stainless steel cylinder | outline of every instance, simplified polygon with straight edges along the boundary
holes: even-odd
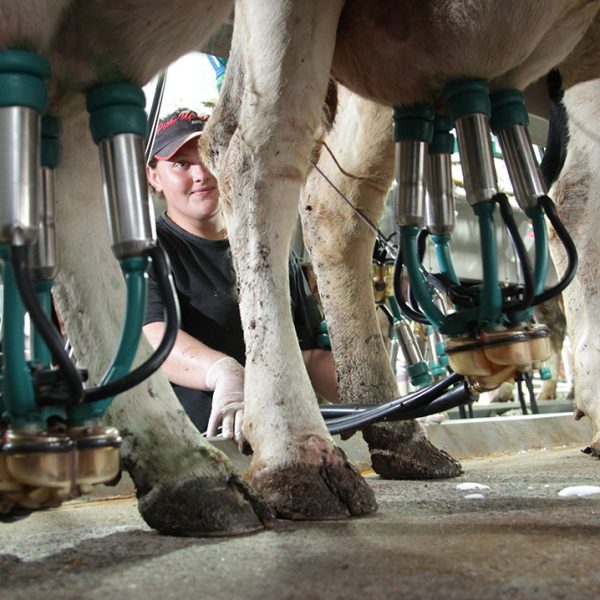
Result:
[[[453,194],[451,155],[446,153],[429,154],[427,183],[428,193],[426,205],[426,225],[429,232],[436,235],[452,234],[455,222],[455,206]]]
[[[39,222],[37,239],[33,247],[31,268],[34,279],[50,279],[56,276],[58,265],[58,256],[55,211],[54,180],[54,170],[48,167],[41,167],[41,185],[39,186],[38,203]]]
[[[13,231],[18,230],[20,235],[17,243],[32,243],[37,235],[37,192],[39,180],[40,150],[40,114],[35,110],[27,107],[10,106],[0,108],[0,243],[10,243],[13,239]]]
[[[136,256],[155,244],[155,230],[152,206],[149,200],[148,187],[145,171],[143,140],[139,135],[129,134],[118,134],[111,138],[102,140],[99,145],[106,207],[109,223],[109,234],[113,252],[118,259]]]
[[[394,326],[400,345],[402,351],[406,361],[410,365],[416,364],[423,361],[423,357],[414,334],[407,321],[402,320],[396,323]]]
[[[481,113],[474,113],[459,118],[456,122],[456,128],[458,136],[459,150],[467,200],[471,205],[481,202],[488,201],[497,193],[498,185],[493,159],[493,155],[489,130],[489,124],[487,116]]]
[[[397,339],[391,339],[389,342],[388,351],[389,359],[391,367],[395,370],[396,365],[398,356],[399,348],[399,343]]]
[[[535,157],[527,128],[519,124],[499,130],[498,136],[512,185],[513,185],[518,204],[523,209],[537,206],[539,198],[544,195],[547,191],[538,163]]]
[[[425,179],[425,163],[427,155],[427,142],[405,140],[396,143],[396,158],[395,167],[398,186],[395,207],[395,218],[398,226],[412,226],[421,227],[424,221],[425,199],[426,192]]]

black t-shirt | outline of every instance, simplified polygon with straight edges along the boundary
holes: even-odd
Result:
[[[189,233],[168,219],[164,213],[157,219],[157,240],[169,257],[181,312],[181,329],[210,347],[233,357],[243,365],[245,361],[245,347],[238,303],[235,277],[228,240],[208,240]],[[321,320],[319,311],[295,255],[291,255],[289,261],[292,314],[301,350],[317,348],[316,338]],[[205,431],[210,413],[212,393],[172,384],[174,391],[191,419],[200,431]],[[163,303],[157,283],[150,268],[148,288],[148,299],[144,324],[164,320]]]

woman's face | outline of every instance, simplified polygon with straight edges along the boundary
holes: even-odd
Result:
[[[216,178],[212,174],[202,163],[199,158],[197,148],[197,139],[192,139],[181,147],[169,160],[159,160],[154,168],[148,167],[147,172],[148,178],[151,184],[158,192],[163,192],[167,205],[167,213],[173,221],[182,225],[209,221],[220,213],[219,194]]]

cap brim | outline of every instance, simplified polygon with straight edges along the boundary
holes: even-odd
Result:
[[[181,140],[177,140],[166,146],[153,155],[155,159],[162,160],[170,160],[179,150],[183,146],[193,139],[201,136],[203,132],[193,132]]]

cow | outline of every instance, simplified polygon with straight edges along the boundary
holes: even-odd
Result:
[[[555,198],[559,212],[579,251],[579,275],[564,292],[568,334],[571,342],[573,355],[573,375],[576,418],[589,417],[592,427],[592,440],[586,452],[600,458],[600,406],[597,400],[596,388],[597,366],[595,362],[600,348],[595,325],[599,319],[596,285],[598,278],[596,220],[593,215],[597,194],[598,127],[600,116],[598,109],[598,94],[600,87],[597,50],[600,39],[600,18],[597,14],[594,22],[570,55],[558,67],[565,92],[562,102],[566,111],[568,135],[565,160],[558,176],[551,189],[551,195]],[[564,269],[565,259],[564,251],[555,240],[551,240],[552,256],[559,270]]]
[[[328,330],[336,365],[340,402],[350,404],[375,404],[399,397],[398,384],[388,358],[375,308],[372,281],[372,260],[375,232],[341,199],[337,190],[342,191],[354,206],[372,223],[379,222],[394,173],[394,150],[391,134],[391,108],[363,98],[337,84],[337,108],[333,124],[325,123],[317,141],[318,169],[310,170],[300,198],[303,238],[314,266],[319,294],[327,319]],[[369,447],[374,471],[387,478],[430,478],[432,469],[435,475],[459,474],[462,470],[447,454],[434,448],[426,439],[423,426],[416,421],[373,424],[362,429],[362,434]],[[412,440],[409,445],[402,440]]]
[[[290,338],[291,322],[278,322],[288,302],[281,283],[285,281],[284,257],[293,226],[298,195],[301,188],[329,74],[359,95],[389,106],[424,102],[439,103],[446,82],[471,75],[488,79],[493,90],[515,87],[523,89],[568,55],[590,25],[598,9],[598,2],[511,2],[409,2],[391,3],[350,1],[343,3],[314,4],[286,2],[275,5],[237,3],[231,55],[219,105],[200,147],[219,177],[233,240],[233,247],[240,288],[240,305],[247,343],[248,405],[244,430],[253,445],[260,440],[268,450],[256,453],[251,470],[252,483],[268,498],[279,495],[277,491],[298,473],[282,464],[282,456],[290,451],[288,440],[295,438],[292,462],[313,464],[315,435],[323,446],[322,460],[327,464],[331,445],[312,400],[301,399],[300,384],[295,378],[297,353],[270,346],[276,328]],[[287,434],[267,444],[270,428]],[[304,423],[313,422],[309,445]],[[263,420],[269,403],[270,419]]]
[[[64,318],[66,333],[73,342],[82,367],[89,369],[90,381],[99,381],[114,352],[125,310],[122,274],[109,248],[97,149],[91,140],[83,93],[97,83],[126,80],[144,84],[183,53],[197,49],[221,23],[229,19],[232,6],[226,2],[179,1],[174,3],[44,1],[13,2],[8,0],[0,2],[1,47],[33,49],[49,60],[52,70],[49,113],[61,118],[64,127],[62,163],[56,174],[56,187],[60,269],[53,291],[58,313]],[[230,461],[193,428],[164,377],[157,376],[114,400],[108,419],[120,429],[123,440],[123,465],[135,482],[139,511],[149,525],[162,533],[178,535],[231,535],[257,531],[273,523],[273,514],[236,473]],[[141,359],[149,354],[149,347],[143,343]]]
[[[372,491],[335,445],[322,420],[293,333],[286,282],[287,256],[301,189],[330,74],[359,95],[386,105],[438,102],[445,83],[461,76],[486,77],[494,90],[508,86],[522,88],[565,58],[583,35],[598,10],[598,1],[472,2],[342,0],[314,1],[238,1],[235,5],[235,23],[230,59],[219,105],[201,143],[204,158],[217,173],[227,216],[240,292],[240,307],[247,346],[245,435],[255,451],[248,480],[278,515],[292,518],[334,518],[371,513],[376,506]],[[181,54],[198,47],[230,13],[229,2],[111,2],[92,0],[56,3],[2,3],[3,47],[23,43],[49,57],[53,70],[51,111],[63,118],[66,131],[64,168],[57,182],[62,264],[56,295],[69,337],[76,343],[95,380],[108,360],[118,321],[119,301],[98,302],[98,289],[107,294],[122,284],[109,253],[89,244],[103,229],[89,162],[94,150],[84,136],[84,114],[81,92],[98,83],[125,79],[142,84]],[[114,403],[110,416],[125,434],[126,464],[137,484],[141,512],[151,526],[172,533],[223,534],[260,528],[269,518],[226,461],[191,429],[163,378],[157,377]],[[386,427],[371,447],[386,452],[397,446]],[[399,430],[419,438],[420,432],[411,427]]]

